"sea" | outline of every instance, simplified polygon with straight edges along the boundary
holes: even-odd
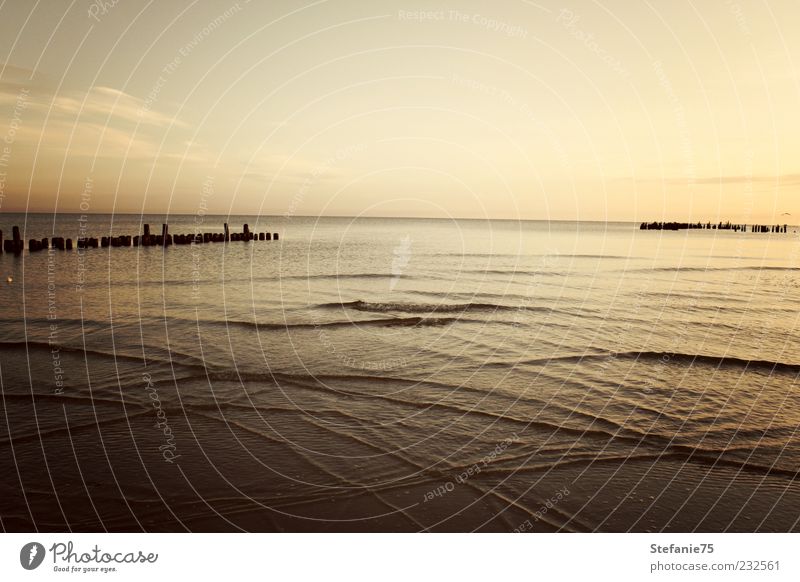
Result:
[[[0,255],[0,521],[3,531],[243,531],[513,532],[800,531],[800,320],[800,236],[792,225],[784,235],[711,230],[643,231],[634,223],[345,217],[22,214],[1,213],[0,225],[6,239],[17,224],[24,238],[135,235],[168,222],[170,234],[239,231],[279,233],[279,240],[140,247],[57,250]]]

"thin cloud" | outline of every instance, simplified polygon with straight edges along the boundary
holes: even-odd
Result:
[[[683,177],[654,178],[656,177],[642,178],[626,177],[620,179],[624,181],[645,182],[650,182],[683,185],[691,184],[700,185],[724,185],[747,184],[770,184],[782,186],[796,185],[800,184],[800,174],[794,173],[789,174],[775,175],[733,175],[697,178]]]
[[[159,127],[168,126],[186,127],[186,124],[175,118],[161,113],[149,107],[146,102],[116,89],[100,86],[90,87],[87,92],[63,96],[56,96],[53,100],[53,108],[60,114],[93,118],[107,119],[109,123],[138,123],[154,125]]]
[[[6,134],[13,129],[15,147],[27,149],[40,147],[50,152],[60,152],[65,157],[103,157],[151,159],[157,155],[167,157],[176,154],[186,155],[176,146],[170,147],[170,143],[183,144],[185,137],[166,141],[161,148],[165,132],[186,130],[187,124],[148,106],[144,101],[119,90],[102,86],[95,86],[85,90],[67,90],[56,94],[50,88],[40,85],[24,92],[25,84],[17,81],[21,73],[16,69],[10,81],[0,80],[0,107],[8,113],[1,118],[0,133]]]

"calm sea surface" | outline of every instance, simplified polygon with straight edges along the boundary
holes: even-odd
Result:
[[[281,241],[33,253],[0,256],[0,470],[0,519],[5,530],[148,531],[218,530],[539,531],[787,531],[800,529],[800,410],[800,240],[796,234],[750,234],[710,231],[654,232],[626,223],[598,223],[255,217],[170,216],[170,233],[222,232],[222,223],[280,233]],[[79,215],[3,215],[0,225],[7,239],[14,224],[24,227],[24,239],[79,235]],[[146,221],[159,233],[163,216],[89,216],[89,235],[138,234]]]

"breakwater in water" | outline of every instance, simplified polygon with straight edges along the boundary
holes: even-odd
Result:
[[[788,233],[788,225],[758,225],[736,224],[729,221],[716,223],[706,222],[707,223],[698,222],[694,223],[684,222],[643,222],[640,226],[640,230],[684,230],[691,229],[714,230],[723,230],[739,232],[764,233]]]
[[[231,232],[227,223],[223,225],[224,233],[211,232],[170,235],[168,224],[164,223],[161,230],[161,234],[151,234],[149,223],[143,225],[143,233],[139,235],[129,235],[90,237],[79,237],[74,242],[72,238],[57,237],[37,239],[29,239],[27,248],[31,253],[52,248],[60,250],[72,250],[75,245],[79,248],[89,248],[159,246],[165,247],[173,245],[261,241],[279,240],[279,232],[251,232],[248,224],[244,224],[241,232]],[[3,240],[3,231],[0,229],[0,247],[4,253],[20,254],[25,248],[24,241],[20,234],[19,226],[13,226],[11,239]]]

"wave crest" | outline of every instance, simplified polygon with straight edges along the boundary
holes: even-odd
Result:
[[[347,302],[323,304],[316,306],[323,309],[342,308],[366,312],[372,312],[383,313],[388,312],[411,313],[430,313],[434,312],[447,313],[453,313],[473,311],[501,311],[517,309],[511,306],[488,303],[435,304],[404,302],[369,302],[361,300]]]

